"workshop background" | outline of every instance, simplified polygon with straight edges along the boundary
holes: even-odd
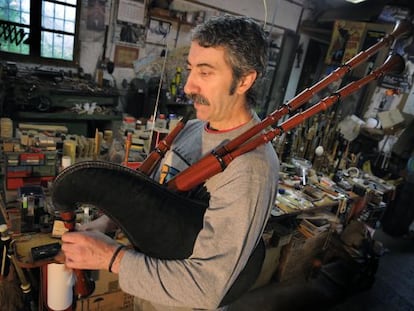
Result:
[[[231,311],[256,310],[343,310],[414,310],[413,272],[414,192],[414,46],[412,30],[414,3],[409,0],[284,0],[270,1],[226,0],[41,0],[2,0],[0,4],[0,109],[1,181],[0,304],[6,310],[132,310],[132,297],[120,291],[116,276],[106,271],[87,272],[95,286],[88,295],[80,298],[72,295],[72,283],[54,293],[47,277],[56,273],[63,277],[63,272],[53,265],[53,257],[59,250],[59,237],[66,229],[51,201],[50,190],[57,175],[72,164],[91,159],[112,162],[135,169],[184,116],[194,116],[192,104],[183,92],[186,76],[186,61],[192,28],[210,17],[224,14],[247,15],[262,23],[268,37],[270,53],[265,75],[258,85],[257,112],[262,119],[277,112],[281,120],[268,127],[284,129],[271,141],[282,163],[278,195],[263,236],[266,246],[266,253],[261,272],[251,290],[232,304]],[[77,207],[76,221],[89,222],[100,214],[99,207],[82,204]],[[313,115],[306,109],[328,102],[332,104]],[[306,119],[298,118],[291,127],[290,118],[300,112]],[[121,231],[115,236],[123,243],[128,243]],[[389,61],[392,68],[376,70]],[[379,47],[373,54],[369,51],[374,45]],[[373,77],[366,84],[363,77]],[[330,82],[321,87],[321,81]]]

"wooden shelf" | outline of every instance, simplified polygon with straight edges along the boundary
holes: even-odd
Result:
[[[184,19],[180,19],[170,15],[170,11],[162,9],[156,8],[152,8],[154,9],[149,10],[148,15],[150,19],[165,21],[173,23],[178,23],[179,25],[183,25],[194,26],[194,24],[188,22]]]
[[[107,121],[116,120],[122,120],[122,115],[111,115],[89,114],[77,114],[68,112],[66,113],[51,113],[29,112],[18,112],[16,116],[20,119],[45,120],[103,120],[101,121],[109,120]]]
[[[16,113],[15,121],[19,123],[25,123],[36,122],[41,123],[64,124],[68,129],[69,133],[74,134],[83,135],[89,137],[93,137],[97,127],[101,130],[110,129],[114,130],[119,127],[122,121],[122,115],[110,115],[90,114],[92,115],[84,114],[79,114],[67,112],[57,113],[24,112]]]
[[[187,22],[185,19],[185,14],[183,14],[182,18],[178,18],[174,16],[171,16],[171,11],[158,8],[153,8],[148,11],[148,24],[149,24],[151,20],[155,20],[163,22],[174,23],[178,24],[177,25],[177,31],[175,39],[175,43],[174,47],[178,46],[177,45],[179,34],[182,26],[188,26],[192,27],[196,25],[195,24]],[[149,42],[147,43],[154,44],[150,42]]]

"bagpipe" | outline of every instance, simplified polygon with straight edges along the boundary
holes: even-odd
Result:
[[[396,54],[391,56],[378,68],[359,80],[352,82],[309,108],[292,116],[277,126],[280,119],[298,108],[331,83],[339,79],[383,48],[390,47],[398,38],[411,32],[411,23],[401,21],[396,24],[392,32],[366,50],[359,53],[316,84],[302,92],[241,135],[215,149],[162,185],[156,182],[149,177],[167,151],[187,120],[181,120],[171,133],[164,138],[148,156],[137,170],[118,164],[102,161],[87,161],[74,164],[62,171],[55,179],[52,190],[52,200],[54,207],[60,214],[63,220],[73,229],[76,208],[81,204],[94,205],[115,222],[124,233],[134,248],[149,256],[162,259],[184,259],[191,255],[195,240],[203,224],[203,217],[209,203],[188,194],[209,178],[223,171],[230,162],[235,158],[273,140],[277,136],[295,127],[314,115],[331,107],[334,103],[356,91],[370,82],[390,73],[400,73],[404,70],[405,64],[403,57]],[[229,304],[250,288],[259,274],[264,257],[264,243],[259,243],[243,270],[223,299],[221,305]],[[83,296],[87,295],[94,289],[80,289]],[[81,283],[86,278],[79,276]],[[86,281],[82,286],[88,286]]]

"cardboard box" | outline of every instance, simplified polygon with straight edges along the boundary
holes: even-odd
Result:
[[[307,278],[310,274],[312,272],[314,260],[320,256],[323,251],[323,247],[329,233],[326,231],[309,238],[305,238],[298,230],[292,237],[291,241],[286,245],[285,245],[281,251],[278,268],[275,274],[275,276],[278,282],[282,282],[300,278]]]
[[[114,292],[101,295],[94,295],[85,299],[81,299],[77,301],[76,310],[79,311],[133,311],[133,303],[134,297],[128,294],[121,291]]]
[[[276,272],[280,262],[280,257],[282,248],[290,242],[292,235],[289,230],[288,230],[282,226],[275,224],[269,238],[265,232],[263,235],[263,237],[267,246],[264,260],[262,266],[261,271],[255,283],[251,289],[259,288],[266,285],[270,283]]]
[[[94,296],[102,295],[107,293],[119,291],[120,289],[118,279],[118,275],[105,270],[93,270],[91,276],[94,281],[95,279],[95,289],[93,293]]]
[[[378,117],[380,121],[385,134],[389,135],[394,133],[403,127],[405,119],[401,113],[397,108],[393,110],[380,112],[378,113]]]
[[[261,287],[267,285],[271,280],[273,276],[276,271],[279,264],[280,253],[281,251],[281,246],[276,247],[268,248],[266,250],[265,258],[262,267],[261,271],[255,283],[252,287],[251,289],[253,289]]]

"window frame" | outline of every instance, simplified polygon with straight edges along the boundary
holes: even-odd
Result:
[[[41,49],[41,33],[44,28],[42,28],[42,10],[43,0],[30,0],[30,54],[28,55],[13,53],[10,52],[0,51],[0,60],[25,63],[35,63],[43,65],[66,66],[68,67],[73,66],[78,66],[80,58],[80,47],[79,32],[81,16],[80,17],[81,11],[82,0],[76,0],[76,16],[74,37],[73,60],[68,60],[43,57],[40,55]],[[46,0],[58,4],[68,5],[67,3],[56,0]],[[67,34],[66,32],[57,30],[50,30],[46,30],[59,34]]]

